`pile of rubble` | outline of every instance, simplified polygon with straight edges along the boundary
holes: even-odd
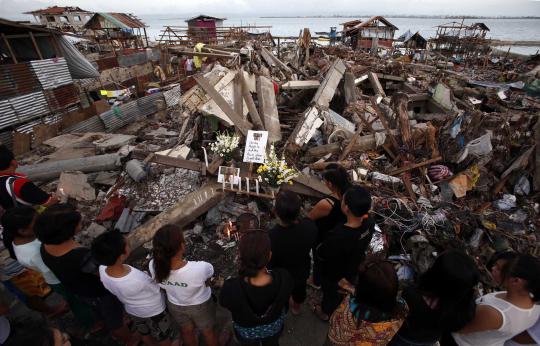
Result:
[[[539,90],[540,71],[538,57],[525,61],[505,58],[481,59],[457,65],[440,56],[427,54],[425,60],[412,62],[408,56],[375,56],[340,46],[328,47],[314,46],[306,29],[296,42],[276,48],[253,41],[233,42],[226,46],[205,46],[200,53],[184,50],[174,52],[179,55],[195,55],[204,60],[201,72],[181,80],[182,94],[178,85],[164,86],[162,92],[113,107],[110,115],[98,117],[105,123],[105,132],[86,132],[94,118],[73,131],[48,140],[21,160],[21,171],[46,184],[45,188],[74,201],[85,215],[86,228],[80,237],[87,245],[99,232],[116,227],[127,234],[133,249],[147,243],[160,226],[173,222],[186,228],[188,255],[214,263],[218,276],[227,277],[235,273],[235,239],[228,228],[240,214],[248,212],[258,215],[264,228],[271,224],[272,193],[262,185],[227,188],[215,181],[219,166],[227,165],[209,149],[217,131],[227,131],[245,137],[249,130],[267,131],[269,141],[299,173],[292,185],[282,186],[305,196],[305,211],[329,191],[319,176],[328,163],[337,162],[346,168],[355,182],[368,186],[374,197],[373,211],[380,229],[384,250],[404,267],[421,272],[434,261],[434,253],[450,247],[464,247],[476,255],[480,268],[493,252],[508,248],[540,255],[539,234],[540,149]],[[256,177],[255,168],[237,156],[232,164],[240,170],[240,178]],[[131,103],[153,114],[131,115]],[[152,96],[153,108],[149,111],[144,99]],[[411,279],[409,270],[402,270],[402,279]]]

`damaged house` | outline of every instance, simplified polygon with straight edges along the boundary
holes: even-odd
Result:
[[[462,23],[452,22],[437,26],[436,37],[430,40],[432,50],[447,56],[451,56],[455,55],[463,58],[486,54],[491,50],[490,45],[490,40],[486,38],[487,32],[491,30],[483,23],[476,23],[469,25]]]
[[[342,23],[343,29],[343,35],[348,44],[355,50],[361,50],[376,51],[379,47],[386,48],[391,48],[393,44],[395,31],[399,29],[382,16],[374,16],[366,21],[356,20]]]
[[[78,7],[71,7],[67,6],[65,7],[53,6],[44,9],[36,10],[24,13],[33,15],[36,22],[50,28],[54,28],[66,31],[71,31],[78,32],[83,30],[86,23],[93,15],[95,13],[84,10]]]
[[[146,25],[139,19],[132,14],[122,13],[107,13],[101,12],[96,14],[85,24],[85,28],[90,30],[86,36],[90,39],[95,41],[101,45],[110,45],[113,49],[120,48],[141,48],[148,47],[148,39],[146,31]]]

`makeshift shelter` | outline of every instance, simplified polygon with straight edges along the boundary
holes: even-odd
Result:
[[[426,49],[427,44],[427,40],[423,37],[422,37],[418,31],[417,32],[413,34],[409,29],[407,32],[400,36],[397,40],[398,42],[402,42],[404,47],[406,48],[415,49]]]
[[[355,50],[367,50],[376,51],[380,47],[391,48],[393,44],[395,31],[399,29],[382,16],[375,16],[364,22],[357,20],[343,23],[343,33],[344,37],[348,37],[350,41],[350,46]]]
[[[185,21],[188,23],[188,35],[194,42],[213,43],[217,42],[217,28],[223,27],[223,22],[226,18],[220,18],[204,15],[200,15],[189,19]]]
[[[95,35],[86,35],[93,37],[98,43],[107,42],[114,47],[129,48],[143,48],[148,46],[148,40],[146,30],[146,25],[139,19],[132,14],[120,13],[105,13],[101,12],[96,14],[86,23],[85,28],[93,31]]]
[[[489,29],[484,23],[474,23],[470,25],[456,22],[452,22],[437,26],[436,37],[431,40],[433,46],[433,50],[445,55],[450,56],[455,55],[461,57],[465,57],[476,56],[488,53],[490,50],[490,40],[485,38]]]

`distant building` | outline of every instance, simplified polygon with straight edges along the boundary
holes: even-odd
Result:
[[[84,27],[93,31],[93,36],[88,36],[98,43],[108,43],[117,48],[143,48],[148,46],[148,40],[146,32],[146,25],[134,15],[125,13],[95,13],[88,21]]]
[[[401,36],[396,40],[403,43],[403,47],[413,49],[426,49],[427,45],[427,40],[423,37],[421,36],[419,32],[414,33],[414,34],[409,30]]]
[[[43,9],[27,12],[24,14],[32,14],[37,22],[50,28],[57,28],[63,30],[69,30],[78,31],[82,30],[87,21],[91,18],[94,13],[82,9],[78,7],[64,7],[54,6]]]
[[[445,55],[450,56],[468,57],[486,54],[490,51],[490,40],[486,38],[487,32],[491,30],[483,23],[474,23],[470,25],[456,22],[452,22],[437,26],[436,37],[430,41],[433,50]]]
[[[192,39],[194,43],[195,42],[200,42],[209,44],[217,42],[217,34],[218,28],[223,27],[223,21],[227,18],[220,18],[204,15],[200,15],[189,19],[185,21],[188,23],[188,37]]]
[[[380,47],[387,48],[391,48],[393,44],[395,31],[399,29],[382,16],[375,16],[366,21],[354,20],[340,24],[343,26],[343,36],[349,43],[352,48],[356,50],[368,50],[375,51]]]

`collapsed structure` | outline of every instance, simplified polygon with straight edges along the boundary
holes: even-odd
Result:
[[[15,122],[3,128],[24,133],[21,124],[34,129],[24,150],[17,150],[22,171],[51,191],[62,191],[88,217],[80,240],[87,243],[97,234],[113,227],[127,234],[133,249],[146,244],[160,226],[173,222],[185,228],[190,251],[215,264],[216,275],[226,277],[235,272],[235,241],[229,226],[244,212],[256,213],[264,228],[270,224],[271,202],[276,190],[258,180],[257,162],[247,161],[239,153],[228,162],[210,149],[218,131],[237,135],[243,151],[250,131],[262,131],[282,158],[298,172],[291,185],[280,186],[305,196],[305,210],[330,191],[320,180],[320,172],[330,163],[337,162],[348,170],[353,181],[372,190],[373,211],[379,230],[371,250],[386,252],[398,265],[421,273],[433,262],[435,252],[457,245],[472,251],[482,264],[493,252],[508,248],[539,255],[540,127],[539,57],[518,60],[491,58],[461,66],[438,54],[427,52],[422,63],[411,61],[409,56],[376,56],[360,50],[390,44],[396,28],[381,17],[363,23],[348,23],[346,33],[357,46],[317,46],[306,28],[295,41],[276,45],[272,36],[254,36],[236,28],[238,35],[193,48],[186,39],[163,41],[159,47],[143,49],[111,44],[111,51],[86,54],[97,75],[75,78],[67,56],[20,62],[14,50],[10,63],[0,66],[5,76],[0,93],[3,119],[8,113]],[[76,89],[72,103],[57,97],[58,106],[48,97],[59,87]],[[188,55],[200,60],[195,75],[187,75],[182,65]],[[16,98],[33,92],[31,114]],[[63,120],[53,130],[48,117],[57,113]],[[40,119],[48,131],[38,132],[34,123],[21,121]],[[17,75],[35,77],[26,89]],[[230,169],[236,178],[228,180],[221,172]],[[48,111],[36,112],[38,98]],[[482,278],[486,289],[492,284],[487,274]],[[66,74],[47,72],[60,66]],[[409,269],[399,279],[412,280]],[[13,148],[19,145],[14,133]]]

